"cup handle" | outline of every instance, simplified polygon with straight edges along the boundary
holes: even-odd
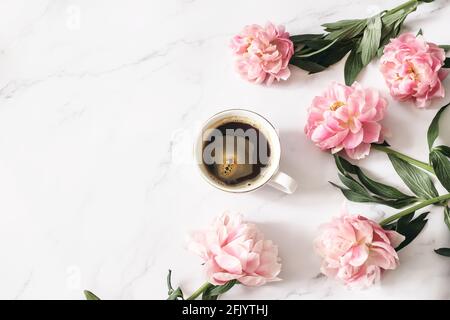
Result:
[[[279,190],[288,194],[293,194],[296,190],[298,185],[296,181],[288,175],[280,171],[279,171],[269,180],[268,184],[273,187]]]

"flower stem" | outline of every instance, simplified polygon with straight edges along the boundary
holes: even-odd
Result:
[[[402,211],[388,218],[383,220],[380,224],[382,226],[390,223],[404,216],[414,212],[420,209],[429,205],[441,202],[450,199],[450,194],[445,194],[447,195],[444,195],[426,200],[416,205]]]
[[[385,146],[374,144],[373,143],[372,147],[377,150],[385,152],[387,154],[393,154],[397,156],[399,158],[409,163],[425,170],[429,172],[434,175],[435,175],[435,173],[432,167],[428,164],[408,156],[404,154]]]
[[[410,0],[388,11],[392,14],[403,9],[409,8],[408,7],[415,3],[419,4],[419,1],[417,0]]]
[[[207,282],[205,283],[193,293],[191,293],[193,294],[186,299],[187,300],[194,300],[199,296],[206,290],[210,287],[213,286],[211,283]]]

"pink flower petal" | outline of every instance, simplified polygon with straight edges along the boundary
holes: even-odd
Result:
[[[349,157],[353,159],[358,160],[362,159],[368,155],[369,154],[371,145],[369,144],[360,144],[360,145],[353,149],[346,149],[346,152]]]
[[[353,149],[360,145],[363,140],[364,131],[359,131],[355,133],[349,132],[347,136],[343,141],[344,148],[349,149]]]
[[[359,267],[365,263],[368,257],[369,253],[368,247],[365,245],[354,246],[351,252],[352,254],[351,259],[347,262],[351,265],[355,267]]]
[[[381,130],[382,128],[380,124],[376,122],[366,122],[364,125],[363,130],[364,134],[363,135],[363,142],[366,143],[373,143],[379,141],[380,133],[381,135]]]
[[[336,218],[333,218],[331,222],[322,226],[320,235],[315,241],[315,248],[323,260],[320,271],[329,277],[338,279],[349,285],[356,285],[369,286],[378,281],[383,270],[395,270],[399,263],[397,254],[391,243],[390,238],[397,238],[398,234],[383,230],[379,224],[360,215],[351,216],[345,210],[342,215]],[[349,236],[352,232],[349,230],[354,230],[354,236]]]
[[[192,251],[201,257],[205,265],[207,275],[210,283],[217,285],[221,285],[231,280],[236,279],[247,285],[261,285],[270,281],[276,281],[281,270],[281,264],[279,263],[278,248],[269,240],[265,240],[264,236],[255,224],[244,222],[241,215],[226,213],[217,218],[209,228],[205,230],[193,233],[188,246]]]
[[[390,43],[385,46],[383,55],[380,60],[380,70],[383,75],[393,97],[399,101],[412,100],[418,108],[425,108],[430,105],[430,100],[435,98],[442,97],[446,94],[441,82],[448,73],[442,72],[442,68],[445,58],[445,51],[432,43],[427,43],[422,36],[415,36],[410,33],[405,33],[395,39],[391,39]]]
[[[227,271],[234,274],[241,274],[242,272],[242,268],[241,263],[239,259],[231,255],[224,253],[221,254],[216,256],[215,259],[216,263],[222,268]]]
[[[236,69],[240,74],[244,78],[251,82],[258,83],[264,83],[268,85],[275,81],[286,80],[290,77],[289,62],[294,52],[294,46],[283,26],[275,26],[272,22],[263,27],[258,25],[252,25],[244,27],[240,34],[232,38],[230,45],[236,57]]]

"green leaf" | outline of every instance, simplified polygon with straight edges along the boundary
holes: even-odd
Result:
[[[342,20],[335,22],[322,24],[322,28],[323,27],[330,30],[330,31],[337,30],[345,28],[353,27],[359,24],[363,20],[359,19],[351,19],[347,20]]]
[[[437,150],[443,154],[447,157],[450,157],[450,147],[443,145],[439,146],[438,146],[433,149],[436,150]]]
[[[441,116],[443,112],[450,104],[450,103],[441,108],[437,113],[433,119],[428,129],[427,135],[428,145],[430,150],[431,150],[435,141],[439,134],[439,121]]]
[[[383,54],[384,46],[389,42],[391,38],[393,38],[397,36],[396,30],[393,25],[384,25],[383,23],[382,36],[382,37],[380,41],[380,45],[377,51],[377,56],[379,57]]]
[[[357,191],[351,190],[344,187],[338,185],[332,182],[328,182],[333,186],[340,189],[344,196],[349,200],[354,202],[367,203],[375,203],[384,205],[392,207],[398,209],[403,208],[413,203],[417,202],[417,198],[411,198],[399,199],[395,200],[383,199],[379,197],[376,197],[366,193],[361,193]]]
[[[402,208],[418,201],[418,199],[414,197],[406,195],[394,188],[375,181],[367,177],[358,166],[353,165],[348,161],[338,155],[334,155],[336,165],[340,173],[339,177],[342,182],[348,189],[332,184],[340,189],[346,198],[352,201],[377,203],[389,206],[395,208]],[[369,194],[367,190],[368,190],[381,197],[377,197]],[[358,176],[359,182],[357,181],[351,176],[352,174]]]
[[[358,167],[352,164],[348,161],[345,159],[341,157],[336,154],[332,155],[334,156],[335,162],[338,169],[342,174],[347,175],[348,173],[352,174],[356,174],[357,173],[357,169]]]
[[[399,219],[398,218],[396,229],[402,230],[406,228],[409,223],[410,223],[413,218],[415,214],[415,212],[413,212],[409,214],[404,216]]]
[[[428,199],[433,198],[438,196],[438,193],[429,175],[393,154],[387,154],[395,170],[400,177],[403,181],[414,194],[423,199]]]
[[[230,280],[232,281],[228,281],[226,284],[218,286],[213,287],[209,292],[212,295],[220,295],[225,293],[231,289],[232,287],[238,283],[237,280]]]
[[[336,63],[345,57],[345,56],[354,46],[354,42],[346,40],[344,41],[338,41],[331,47],[325,51],[309,58],[308,60],[315,62],[323,66],[327,67]]]
[[[402,10],[399,11],[404,13],[405,17],[409,14],[413,12],[417,9],[418,6],[420,1],[422,1],[423,0],[420,0],[416,1],[409,1],[408,3],[404,3],[402,6]],[[424,0],[425,3],[428,0]],[[430,0],[428,1],[432,1],[434,0]],[[391,12],[390,10],[389,12]]]
[[[450,231],[450,209],[447,205],[444,209],[444,221]]]
[[[298,35],[290,36],[290,40],[295,43],[303,43],[306,41],[317,39],[321,39],[323,36],[323,34],[300,34],[302,35]]]
[[[312,73],[320,72],[342,59],[349,51],[354,51],[346,61],[345,74],[346,85],[351,85],[354,81],[364,66],[363,61],[367,64],[376,54],[381,54],[384,46],[391,38],[395,38],[399,33],[402,25],[407,16],[416,9],[420,0],[408,2],[389,11],[383,11],[376,16],[366,19],[357,19],[343,20],[331,23],[323,24],[326,34],[308,34],[291,36],[290,39],[294,42],[296,55],[300,52],[305,59],[299,60],[293,57],[290,62],[299,67]],[[360,47],[361,41],[364,37],[366,33],[366,40],[373,45]],[[375,31],[367,31],[369,20]],[[337,41],[326,49],[325,46],[330,44],[323,41]],[[364,47],[364,61],[361,57]],[[378,47],[373,44],[378,43]]]
[[[395,249],[398,251],[405,247],[413,241],[420,233],[426,225],[428,220],[424,218],[426,218],[429,212],[421,214],[417,219],[411,220],[414,215],[414,213],[403,217],[398,220],[397,223],[396,231],[404,236],[405,236],[405,240]]]
[[[353,174],[357,175],[358,178],[365,188],[377,195],[384,198],[391,199],[403,200],[406,204],[405,205],[413,203],[417,201],[417,198],[405,194],[395,188],[379,182],[375,181],[364,174],[364,172],[357,166],[353,165],[349,162],[343,158],[338,156],[339,155],[334,155],[336,165],[339,171],[344,175]],[[401,202],[397,202],[396,206],[402,203]]]
[[[416,35],[416,37],[420,35],[422,36],[423,34],[423,30],[420,28]]]
[[[450,248],[441,248],[434,250],[437,254],[448,257],[450,257]]]
[[[354,42],[350,40],[337,41],[333,44],[325,49],[319,52],[316,51],[334,42],[329,40],[317,39],[318,40],[305,41],[303,46],[300,50],[296,50],[293,56],[294,59],[300,55],[305,55],[307,54],[311,56],[300,58],[311,62],[317,64],[326,68],[335,63],[341,60],[354,46]],[[311,55],[313,52],[316,54]]]
[[[350,54],[346,61],[344,69],[344,73],[345,81],[346,85],[352,85],[363,68],[364,67],[362,62],[360,53],[358,53],[357,48],[358,47],[354,47],[350,53]]]
[[[416,10],[417,6],[417,2],[413,2],[401,10],[387,11],[382,17],[382,25],[383,23],[382,34],[380,44],[377,54],[378,56],[382,55],[384,47],[392,38],[396,38],[400,32],[402,26],[407,16],[412,12]]]
[[[405,14],[404,17],[401,18],[394,23],[394,29],[398,35],[398,33],[399,33],[402,26],[406,18],[409,13],[415,10],[415,9]]]
[[[86,300],[101,300],[100,298],[93,293],[87,290],[85,290],[83,291],[85,296]]]
[[[377,15],[369,19],[367,26],[364,31],[363,37],[360,44],[361,52],[361,60],[363,65],[367,65],[375,56],[380,45],[381,38],[382,24],[380,15]]]
[[[377,56],[380,57],[383,55],[385,45],[391,40],[389,39],[395,38],[398,36],[399,30],[391,26],[388,31],[385,31],[386,33],[383,32],[383,36],[380,42],[380,45],[377,51]]]
[[[390,13],[388,12],[382,16],[382,22],[385,27],[392,27],[400,20],[405,18],[406,16],[404,11],[395,11],[397,12]]]
[[[395,221],[394,223],[386,224],[388,225],[383,225],[382,229],[383,228],[385,230],[396,231],[396,228],[397,224]]]
[[[443,49],[443,50],[447,52],[450,51],[450,45],[439,45],[439,47]]]
[[[168,300],[184,300],[183,295],[183,293],[180,287],[179,287],[171,293],[167,299]]]
[[[335,40],[330,42],[319,49],[310,53],[298,55],[295,56],[298,58],[307,58],[320,53],[324,51],[332,46],[336,43],[337,39]],[[325,39],[324,41],[326,41]]]
[[[385,205],[398,209],[400,209],[415,203],[419,201],[417,198],[413,197],[407,197],[407,198],[392,200],[385,200],[384,203]]]
[[[443,69],[444,68],[450,68],[450,58],[446,58],[444,61]]]
[[[425,212],[421,214],[415,219],[413,221],[417,222],[420,221],[424,221],[427,217],[430,212],[428,211],[429,212]]]
[[[333,30],[328,34],[325,37],[325,39],[330,40],[335,40],[337,39],[341,40],[350,39],[355,37],[360,36],[366,27],[367,23],[367,19],[362,19],[356,23],[351,25],[334,30]]]
[[[373,143],[370,145],[375,145],[388,147],[392,146],[385,140],[381,143]]]
[[[292,57],[290,61],[290,64],[294,65],[300,68],[309,72],[310,73],[315,73],[320,72],[326,69],[326,67],[314,62],[303,59]]]
[[[450,192],[450,162],[444,154],[439,151],[435,150],[431,150],[433,151],[430,154],[430,162],[432,165],[436,176],[446,190]]]
[[[320,39],[313,39],[315,40],[310,40],[304,41],[304,45],[309,48],[314,50],[318,50],[323,48],[324,47],[334,43],[335,41]]]
[[[223,294],[230,290],[232,287],[238,283],[237,280],[231,280],[226,283],[226,284],[218,286],[213,286],[209,287],[203,292],[202,296],[202,300],[217,300],[218,296]]]
[[[362,170],[358,168],[357,172],[358,178],[363,184],[366,188],[375,194],[389,199],[410,199],[415,197],[413,197],[405,194],[395,188],[373,180],[365,175]]]
[[[368,202],[370,203],[378,202],[372,196],[365,194],[361,194],[352,190],[342,187],[332,182],[328,182],[335,187],[340,189],[344,196],[349,200],[355,202],[360,202],[364,203]]]
[[[338,174],[339,177],[341,181],[345,186],[351,190],[360,194],[370,196],[370,195],[365,188],[354,179],[353,178],[349,176],[345,176],[341,174]]]
[[[202,295],[202,300],[218,300],[218,297],[220,296],[215,295],[217,296],[213,296],[206,294],[205,295],[205,291]]]
[[[179,298],[183,300],[184,299],[183,294],[183,293],[180,287],[174,290],[171,283],[171,276],[172,272],[170,269],[168,272],[167,278],[168,296],[167,300],[178,300]]]
[[[172,272],[169,268],[168,273],[166,280],[167,285],[168,289],[168,295],[170,295],[174,290],[171,283],[171,276]]]

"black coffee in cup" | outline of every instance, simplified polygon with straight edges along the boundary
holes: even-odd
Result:
[[[269,164],[270,156],[270,147],[269,142],[265,135],[256,127],[240,119],[235,119],[228,122],[220,123],[209,132],[203,146],[203,160],[209,174],[217,181],[229,186],[235,186],[245,184],[251,185],[252,180],[256,179],[260,175],[262,170]]]

